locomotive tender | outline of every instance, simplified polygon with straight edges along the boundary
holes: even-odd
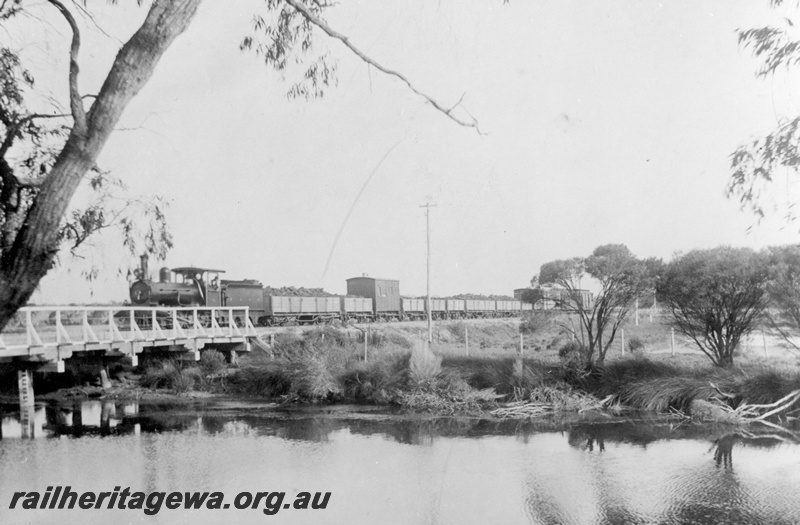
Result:
[[[347,296],[324,295],[320,296],[293,296],[276,294],[266,290],[259,281],[249,279],[241,280],[221,280],[220,276],[224,271],[196,267],[160,268],[158,282],[149,278],[146,256],[142,256],[140,267],[135,273],[136,280],[130,285],[130,301],[137,306],[168,306],[249,307],[249,319],[254,325],[269,326],[295,324],[321,324],[335,320],[360,322],[416,320],[426,319],[425,299],[401,298],[399,290],[399,281],[390,279],[376,279],[365,275],[347,280]],[[515,317],[532,308],[530,304],[509,300],[430,299],[431,317],[438,320],[504,317]]]

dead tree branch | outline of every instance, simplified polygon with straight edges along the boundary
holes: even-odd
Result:
[[[321,29],[331,37],[340,41],[365,63],[372,66],[387,75],[396,77],[406,84],[411,91],[425,99],[436,109],[461,126],[474,128],[479,134],[483,134],[479,128],[477,120],[470,116],[471,121],[464,120],[453,114],[453,110],[460,105],[461,100],[448,109],[431,97],[418,89],[403,75],[397,71],[385,67],[378,63],[352,44],[348,37],[332,29],[328,24],[313,13],[299,0],[284,0],[290,5],[304,16],[307,20]]]
[[[70,25],[72,32],[72,38],[70,50],[69,84],[70,98],[70,108],[74,122],[75,130],[83,135],[86,131],[86,114],[78,87],[78,76],[79,72],[78,57],[80,46],[80,32],[76,20],[65,6],[57,0],[48,0],[48,2],[54,5],[61,13]]]

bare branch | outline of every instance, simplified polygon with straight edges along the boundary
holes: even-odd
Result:
[[[348,37],[334,30],[325,22],[310,11],[301,1],[295,0],[285,0],[286,3],[290,5],[303,15],[307,20],[321,29],[331,37],[340,41],[364,62],[374,67],[385,74],[396,77],[406,84],[411,91],[425,99],[438,110],[455,122],[462,126],[474,128],[479,134],[483,134],[478,126],[478,122],[472,116],[470,121],[462,120],[451,112],[460,104],[461,100],[449,109],[445,107],[431,97],[417,89],[407,78],[397,71],[389,69],[381,65],[357,48],[349,41]]]
[[[57,0],[48,0],[48,2],[54,5],[62,14],[69,24],[73,33],[70,50],[69,86],[70,94],[70,108],[74,121],[76,130],[82,135],[86,133],[86,114],[78,88],[78,76],[79,72],[78,57],[80,46],[80,32],[76,21],[70,12],[62,3]]]

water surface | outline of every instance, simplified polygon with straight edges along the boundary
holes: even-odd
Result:
[[[661,421],[607,419],[543,424],[397,415],[377,409],[342,407],[278,411],[269,404],[216,401],[200,405],[141,405],[135,402],[83,401],[68,405],[42,406],[21,418],[16,406],[5,406],[0,417],[0,523],[183,523],[195,525],[223,523],[308,523],[401,524],[434,523],[573,524],[800,523],[800,448],[793,434],[765,429],[738,430]],[[285,492],[287,502],[300,492],[332,493],[326,509],[284,509],[267,516],[262,509],[193,510],[161,508],[154,516],[145,515],[140,509],[34,510],[7,509],[15,491],[40,491],[54,485],[70,485],[74,491],[112,491],[116,486],[138,491],[221,491],[229,502],[240,492]]]

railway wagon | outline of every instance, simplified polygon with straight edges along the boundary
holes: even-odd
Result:
[[[401,303],[404,320],[421,320],[426,318],[425,299],[418,299],[402,298]]]
[[[521,302],[514,300],[496,300],[496,312],[498,317],[512,317],[518,315],[521,309]]]
[[[449,319],[461,319],[465,318],[466,314],[465,309],[465,300],[461,299],[446,299],[446,305],[447,315]]]
[[[353,320],[357,322],[366,322],[371,320],[373,315],[373,310],[372,299],[360,297],[341,297],[342,311],[342,319],[345,323],[349,320]]]
[[[432,319],[438,320],[447,319],[446,299],[431,299],[430,302]]]
[[[266,319],[262,320],[261,324],[274,325],[282,325],[295,323],[300,324],[318,324],[341,318],[341,298],[337,296],[324,297],[304,296],[283,296],[273,295],[262,292]]]
[[[490,300],[483,300],[467,299],[465,302],[465,314],[467,318],[473,318],[471,319],[479,318],[494,317],[496,314],[496,301]]]

